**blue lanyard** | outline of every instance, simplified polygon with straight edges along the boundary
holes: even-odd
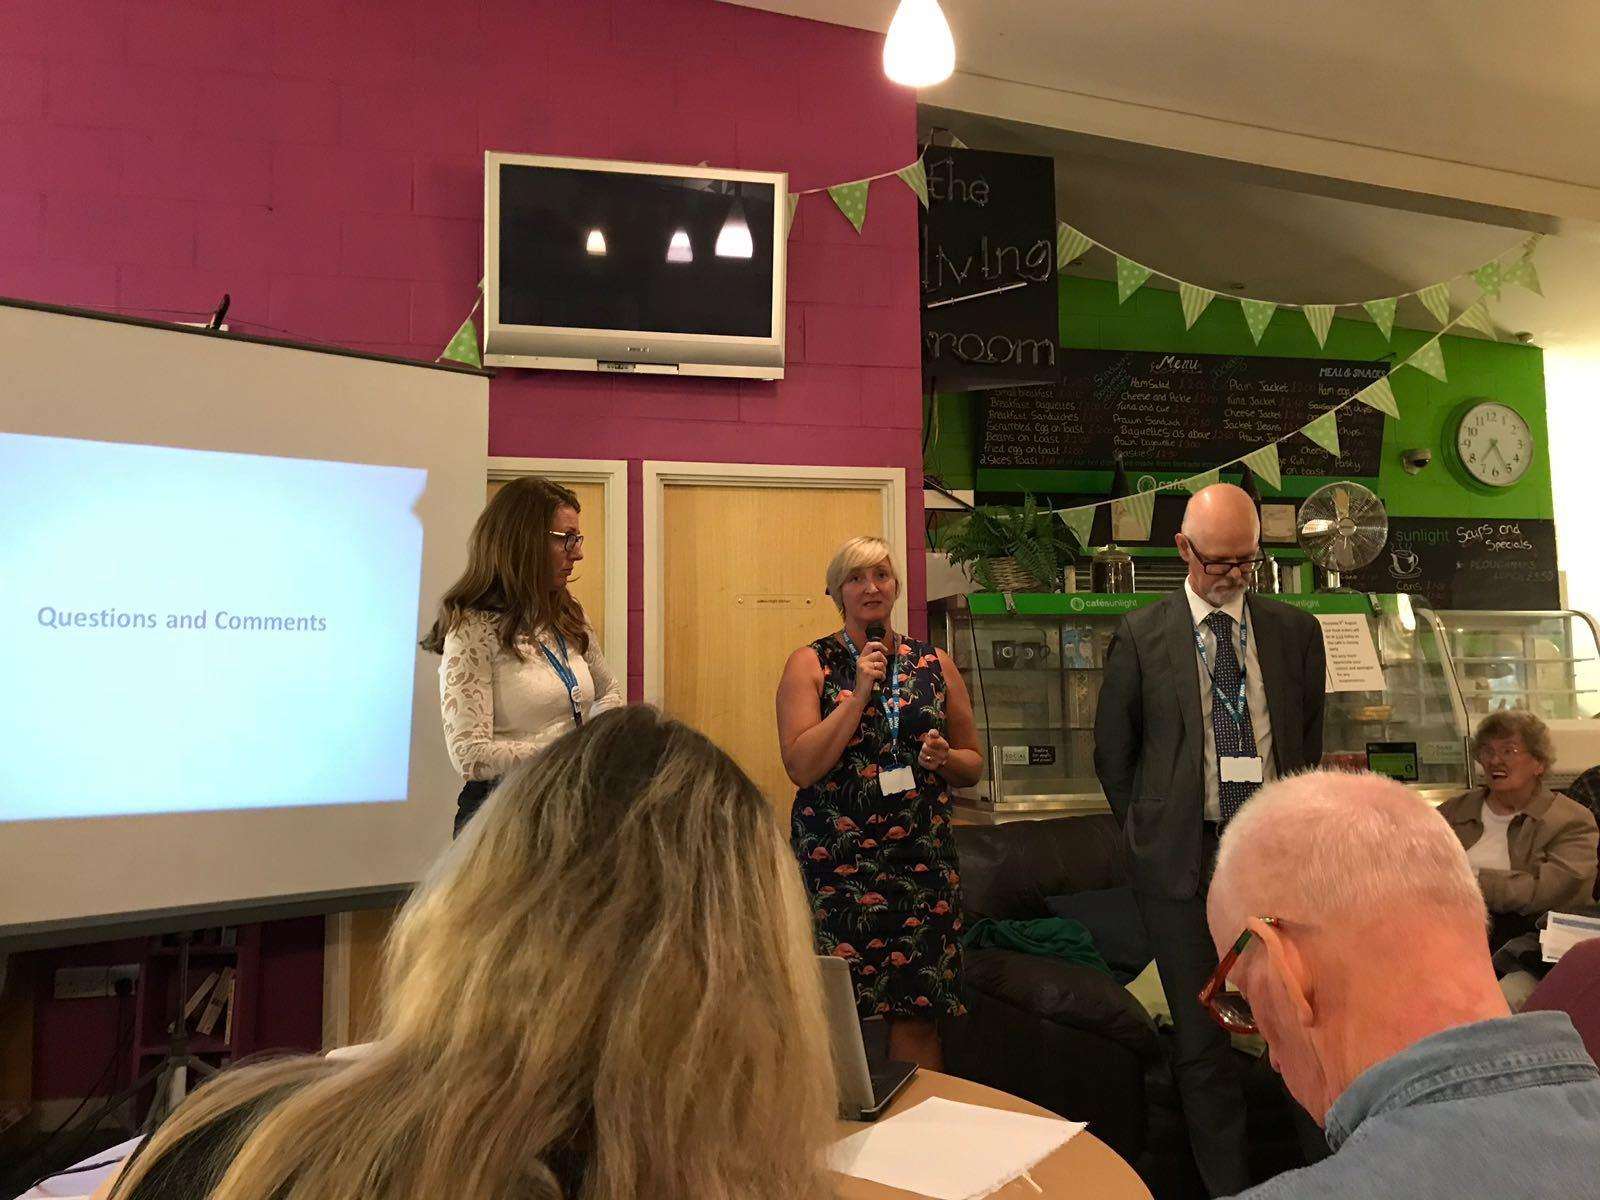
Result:
[[[1248,637],[1248,614],[1247,609],[1241,613],[1239,660],[1240,673],[1237,696],[1233,701],[1223,695],[1216,681],[1214,668],[1210,665],[1203,637],[1198,626],[1192,628],[1202,665],[1206,668],[1215,700],[1221,703],[1237,726],[1243,726],[1247,712],[1246,685],[1246,672]]]
[[[897,745],[899,733],[901,713],[901,703],[898,668],[899,655],[897,646],[889,655],[889,693],[883,700],[888,735],[887,744],[891,749]],[[859,653],[854,646],[847,633],[841,633],[841,639],[851,656],[853,666],[859,662]]]
[[[561,651],[560,659],[540,639],[539,644],[541,650],[554,671],[566,687],[575,727],[581,727],[583,720],[581,708],[581,693],[576,676],[569,664],[567,644],[560,632],[552,631]]]

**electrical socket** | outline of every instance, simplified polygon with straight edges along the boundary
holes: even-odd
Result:
[[[136,985],[140,969],[139,964],[125,964],[58,968],[54,978],[54,999],[98,998],[116,995],[116,984],[124,979],[132,985]]]

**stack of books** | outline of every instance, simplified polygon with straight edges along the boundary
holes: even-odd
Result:
[[[234,1011],[235,967],[224,966],[206,976],[186,1002],[183,1015],[186,1025],[193,1021],[192,1032],[202,1036],[211,1036],[217,1031],[218,1025],[222,1024],[222,1040],[231,1042]],[[169,1033],[174,1031],[169,1025]]]

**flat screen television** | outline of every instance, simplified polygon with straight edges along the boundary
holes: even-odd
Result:
[[[498,366],[776,379],[784,375],[787,174],[488,152],[485,173],[485,364]]]

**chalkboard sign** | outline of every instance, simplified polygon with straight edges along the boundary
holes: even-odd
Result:
[[[1054,162],[1046,157],[935,147],[925,153],[929,202],[920,223],[923,354],[924,376],[941,391],[961,391],[1054,377],[1059,341],[1059,295],[1055,259]]]
[[[1104,469],[1120,455],[1129,470],[1201,471],[1239,457],[1296,430],[1388,372],[1388,364],[1314,359],[1103,351],[1063,351],[1055,382],[990,391],[983,398],[979,468]],[[1305,437],[1292,438],[1278,447],[1284,475],[1376,477],[1380,463],[1384,414],[1361,403],[1343,409],[1338,418],[1342,456],[1336,460]]]
[[[1551,609],[1559,605],[1555,535],[1553,521],[1534,519],[1443,518],[1391,517],[1388,541],[1376,562],[1359,571],[1343,573],[1342,583],[1364,591],[1405,592],[1424,597],[1435,608],[1484,609]]]

